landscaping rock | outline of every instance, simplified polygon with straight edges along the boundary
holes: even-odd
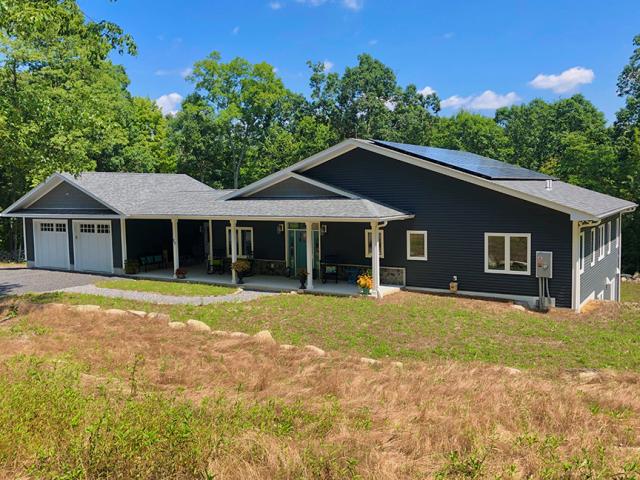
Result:
[[[399,361],[394,361],[390,363],[393,367],[399,368],[403,368],[403,363]]]
[[[127,314],[127,311],[119,309],[108,309],[103,312],[106,314],[116,316],[123,316]]]
[[[276,342],[269,331],[268,330],[264,330],[257,333],[253,336],[253,338],[256,342],[267,345],[274,345],[277,343]]]
[[[246,333],[242,332],[230,332],[228,335],[228,336],[238,338],[246,338],[250,336]]]
[[[168,322],[171,320],[169,315],[167,314],[155,312],[151,312],[147,314],[147,317],[151,319],[155,319]]]
[[[294,345],[286,344],[281,344],[280,347],[281,349],[286,350],[291,350],[295,349],[295,347]]]
[[[526,308],[523,306],[519,304],[512,304],[511,307],[512,308],[516,310],[522,311],[526,311]]]
[[[97,305],[77,305],[72,307],[73,310],[81,312],[96,312],[101,310],[101,307]]]
[[[377,360],[370,358],[365,357],[361,357],[360,360],[360,362],[365,364],[372,365],[379,365],[381,362]]]
[[[326,356],[326,352],[318,347],[313,345],[306,345],[304,348],[308,351],[318,356]]]
[[[231,333],[230,332],[222,330],[214,330],[211,333],[214,335],[223,336],[227,336]]]
[[[47,307],[52,308],[65,308],[69,306],[67,304],[59,303],[49,303],[48,302]]]
[[[140,318],[146,317],[147,315],[147,313],[143,311],[133,310],[127,310],[127,312],[131,314]]]
[[[186,328],[186,324],[183,322],[169,322],[168,324],[169,328],[179,330],[184,329]]]
[[[189,319],[186,323],[188,327],[196,331],[209,332],[211,331],[211,329],[208,325],[203,322],[199,321],[200,320]]]
[[[601,376],[600,375],[597,371],[583,371],[578,374],[578,378],[582,381],[589,382],[597,379]]]
[[[503,370],[510,375],[517,375],[523,372],[519,369],[511,367],[503,367]]]

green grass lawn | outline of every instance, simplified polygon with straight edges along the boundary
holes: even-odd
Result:
[[[166,295],[181,296],[214,296],[227,295],[236,291],[236,288],[232,288],[220,286],[190,283],[154,281],[150,280],[115,279],[100,281],[95,284],[97,287],[115,289],[144,292],[152,292]]]
[[[633,282],[623,282],[621,285],[621,300],[624,302],[640,302],[640,284]]]
[[[105,307],[130,308],[168,312],[174,320],[200,319],[215,329],[241,331],[252,334],[264,329],[270,330],[278,342],[300,345],[313,344],[325,349],[379,358],[410,359],[440,358],[472,361],[476,360],[525,368],[607,368],[640,370],[640,309],[635,304],[607,305],[579,316],[565,309],[544,314],[515,310],[503,304],[420,294],[403,294],[395,301],[392,297],[381,303],[367,299],[308,295],[285,295],[273,296],[246,303],[226,303],[203,306],[160,306],[116,299],[70,294],[47,294],[30,297],[35,301],[56,301],[99,304]],[[625,286],[625,299],[640,295],[640,285]]]

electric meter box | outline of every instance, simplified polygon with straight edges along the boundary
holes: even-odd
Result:
[[[552,259],[553,253],[549,251],[536,251],[536,278],[552,278]]]

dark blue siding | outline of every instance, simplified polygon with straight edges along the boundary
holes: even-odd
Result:
[[[27,250],[27,262],[35,262],[34,251],[34,243],[33,224],[33,220],[30,218],[24,218],[25,223]]]
[[[122,268],[122,248],[121,225],[119,219],[111,219],[112,244],[112,248],[113,268]]]
[[[49,209],[53,208],[58,209],[98,209],[107,210],[107,213],[114,213],[107,209],[104,205],[88,195],[69,184],[64,182],[53,189],[28,207],[30,209],[40,209],[45,208]]]
[[[617,215],[603,220],[605,241],[605,256],[600,260],[598,259],[599,255],[598,249],[600,233],[598,227],[580,229],[584,232],[585,244],[584,271],[580,276],[580,301],[584,302],[592,293],[595,299],[600,292],[605,292],[605,299],[608,299],[606,291],[607,289],[606,283],[608,278],[617,281],[617,274],[619,266],[619,251],[616,247],[615,239],[617,234],[615,220],[618,216]],[[608,253],[607,243],[609,242],[607,225],[611,221],[611,253]],[[595,252],[591,239],[591,232],[594,229],[596,233],[595,238],[596,239]],[[595,254],[595,262],[593,266],[591,265]]]
[[[289,178],[271,186],[248,196],[252,198],[306,198],[329,197],[335,197],[339,196],[334,193],[294,178]]]
[[[256,222],[238,221],[237,227],[252,227],[254,239],[254,258],[264,260],[285,260],[285,237],[284,233],[278,233],[278,224],[284,225],[284,222],[261,221]],[[230,226],[229,222],[223,221],[213,221],[213,240],[214,254],[217,256],[226,256],[226,227]]]
[[[572,264],[571,255],[571,223],[568,215],[497,192],[360,149],[355,149],[339,157],[306,171],[304,175],[415,214],[415,219],[399,222],[390,222],[385,229],[385,258],[381,261],[382,265],[406,268],[406,282],[408,286],[446,289],[453,275],[458,276],[460,290],[511,295],[538,296],[538,282],[535,277],[533,263],[536,249],[554,251],[554,277],[550,282],[550,292],[559,306],[571,307]],[[484,232],[513,233],[531,233],[531,276],[484,273]],[[406,260],[406,234],[407,230],[428,230],[428,261]],[[357,255],[355,259],[364,262],[364,226],[336,227],[330,229],[353,230],[351,234],[343,233],[342,249]],[[332,235],[328,232],[325,247],[338,249],[327,244]]]

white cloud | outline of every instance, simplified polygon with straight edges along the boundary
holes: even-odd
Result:
[[[158,98],[155,103],[161,110],[164,115],[175,115],[180,108],[183,97],[179,93],[174,92],[167,94],[163,95]]]
[[[343,6],[351,10],[357,11],[361,9],[363,9],[362,8],[364,4],[364,0],[342,0]]]
[[[237,35],[239,33],[240,29],[240,27],[239,26],[235,26],[232,30],[232,34]]]
[[[278,10],[284,7],[283,3],[282,3],[278,1],[273,1],[268,4],[271,9],[274,10]]]
[[[538,74],[529,84],[533,87],[539,89],[549,89],[556,93],[564,93],[576,89],[579,85],[592,83],[595,77],[593,70],[578,66],[566,70],[558,75],[552,74],[548,75],[542,74]]]
[[[192,73],[192,68],[186,67],[182,69],[158,69],[153,73],[157,76],[180,76],[183,78],[185,78]]]
[[[491,90],[487,90],[480,95],[463,97],[456,95],[449,97],[441,102],[441,108],[462,108],[470,110],[494,110],[503,107],[510,106],[518,102],[521,98],[514,92],[510,92],[504,95],[496,93]]]
[[[334,63],[328,60],[324,60],[323,65],[324,72],[328,72],[334,67]]]
[[[427,96],[437,92],[430,86],[425,86],[424,88],[418,91],[419,94],[423,96]]]

